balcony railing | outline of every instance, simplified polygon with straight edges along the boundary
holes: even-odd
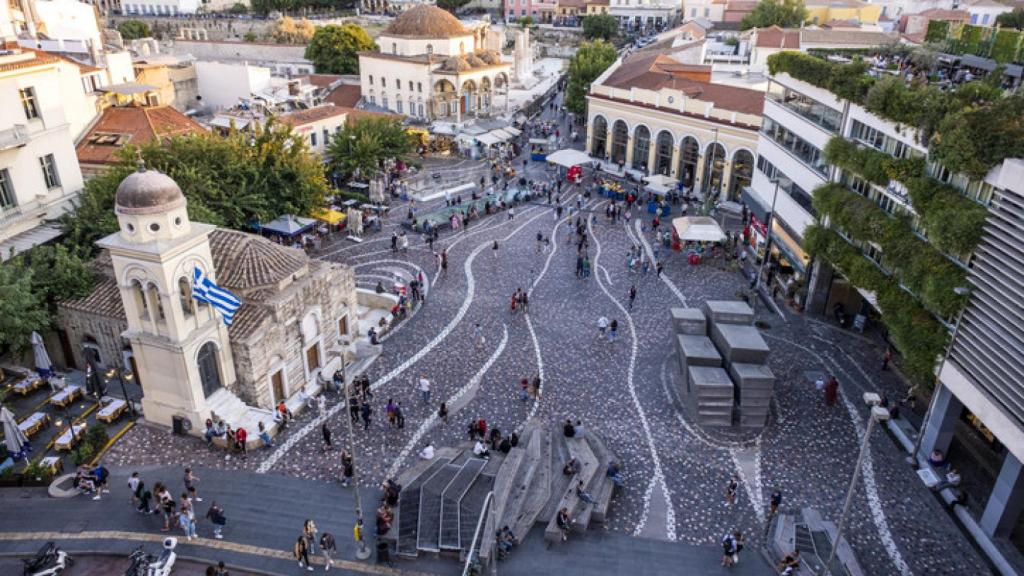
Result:
[[[4,130],[0,130],[0,151],[12,149],[26,145],[30,141],[29,133],[26,126],[22,124],[17,124],[12,127]]]

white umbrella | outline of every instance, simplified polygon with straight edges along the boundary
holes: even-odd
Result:
[[[584,152],[573,149],[563,149],[552,153],[547,156],[546,160],[551,163],[555,163],[568,168],[583,164],[588,164],[595,160]]]
[[[30,339],[33,349],[34,360],[36,370],[42,378],[47,378],[52,372],[52,363],[47,353],[43,339],[36,331],[32,331]]]
[[[20,430],[14,416],[5,405],[0,408],[0,421],[3,425],[5,437],[5,443],[7,450],[11,457],[17,459],[23,456],[23,454],[29,441],[25,434]]]
[[[725,234],[715,220],[709,217],[681,217],[673,219],[672,223],[676,233],[681,241],[693,241],[720,242],[725,239]]]

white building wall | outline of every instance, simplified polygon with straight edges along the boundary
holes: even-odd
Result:
[[[217,62],[204,62],[200,61],[195,64],[199,95],[202,96],[202,103],[214,110],[221,110],[236,105],[240,99],[250,97],[253,93],[271,87],[271,74],[268,68],[238,64],[233,64]]]
[[[74,0],[36,0],[34,3],[36,12],[39,17],[41,29],[45,29],[46,37],[55,40],[82,40],[90,42],[95,46],[103,46],[96,14],[96,8],[92,5]]]
[[[418,104],[423,103],[425,114],[433,90],[429,65],[362,56],[360,60],[361,91],[363,99],[378,106],[384,106],[383,94],[387,96],[386,109],[408,115],[418,116]],[[411,114],[409,108],[410,96],[417,104],[417,114]],[[401,111],[397,110],[399,101],[403,102]],[[412,85],[410,91],[409,81]]]
[[[122,8],[125,13],[129,15],[167,15],[194,14],[199,11],[200,4],[199,0],[130,0],[122,3]]]
[[[345,125],[347,116],[344,113],[340,115],[293,127],[293,132],[296,136],[304,139],[311,151],[322,156],[326,155],[329,142],[333,139],[334,135],[340,131]]]

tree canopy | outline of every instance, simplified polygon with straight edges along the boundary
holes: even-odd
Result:
[[[775,25],[782,27],[798,27],[806,20],[807,12],[803,0],[761,0],[751,13],[747,14],[741,21],[741,29],[760,28],[769,27]]]
[[[318,73],[335,74],[355,74],[359,72],[358,52],[375,49],[376,45],[370,36],[362,27],[352,23],[347,23],[340,25],[327,25],[317,29],[304,54],[306,58],[313,62]]]
[[[583,115],[586,111],[586,95],[589,91],[591,83],[607,69],[619,57],[616,49],[610,44],[602,39],[589,42],[583,42],[579,47],[570,61],[568,85],[566,99],[566,107],[574,113]]]
[[[313,23],[306,19],[302,19],[297,21],[290,17],[284,17],[273,25],[270,35],[276,43],[285,44],[306,44],[310,42],[315,34],[316,28]]]
[[[117,28],[118,31],[124,40],[131,40],[149,37],[153,36],[152,30],[150,29],[149,25],[142,21],[133,19],[121,23]]]
[[[1018,7],[1013,10],[1014,11],[1003,13],[998,15],[996,21],[998,25],[1004,28],[1012,28],[1018,30],[1024,30],[1024,8]]]
[[[436,0],[436,7],[446,10],[454,14],[460,8],[468,4],[470,0]]]
[[[199,134],[175,137],[163,144],[156,142],[144,144],[139,148],[147,166],[164,172],[178,183],[187,199],[190,219],[242,230],[250,229],[254,221],[268,221],[283,214],[307,215],[315,208],[322,207],[328,188],[320,159],[309,152],[305,139],[293,135],[289,126],[272,121],[252,135],[235,132],[226,137],[213,134]],[[135,150],[129,147],[122,152],[122,161],[105,173],[87,181],[76,210],[62,217],[62,226],[66,235],[65,242],[91,253],[95,240],[117,230],[117,222],[113,211],[116,188],[124,178],[135,169]]]
[[[389,118],[364,118],[356,121],[335,135],[328,148],[328,153],[332,159],[331,168],[341,180],[346,180],[356,175],[366,178],[371,178],[379,172],[384,161],[415,152],[415,138],[409,134],[397,119]]]
[[[583,34],[588,39],[598,39],[611,40],[617,36],[619,27],[618,20],[610,14],[586,15],[582,21]]]

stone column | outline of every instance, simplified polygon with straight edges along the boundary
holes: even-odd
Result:
[[[593,135],[594,131],[593,129],[592,122],[588,121],[587,125],[585,150],[589,155],[593,155],[596,153],[593,149]]]
[[[613,148],[613,130],[610,124],[607,130],[605,145],[605,155],[610,161]]]
[[[456,123],[461,123],[461,113],[462,93],[457,91],[456,92]]]
[[[677,143],[673,147],[673,151],[671,159],[671,163],[669,173],[670,177],[682,180],[683,175],[678,173],[678,169],[681,153],[681,148]]]
[[[694,187],[696,191],[704,191],[704,178],[706,154],[699,154],[697,160],[694,178]]]
[[[983,531],[991,537],[1001,537],[1008,536],[1016,524],[1024,503],[1024,470],[1020,461],[1011,453],[1007,452],[1000,471],[979,524]]]
[[[938,450],[947,455],[955,430],[955,426],[963,409],[962,404],[949,389],[939,383],[933,394],[931,411],[928,421],[924,423],[923,435],[918,454],[918,460],[926,460],[933,450]]]
[[[732,173],[732,163],[727,160],[728,159],[723,158],[722,178],[722,182],[720,196],[720,200],[726,200],[728,196],[728,190]]]
[[[627,139],[625,155],[625,168],[628,169],[632,166],[634,152],[633,147],[634,139],[631,134]]]
[[[655,170],[657,157],[657,149],[656,140],[649,143],[649,147],[647,165],[647,170],[649,176],[655,174]]]

